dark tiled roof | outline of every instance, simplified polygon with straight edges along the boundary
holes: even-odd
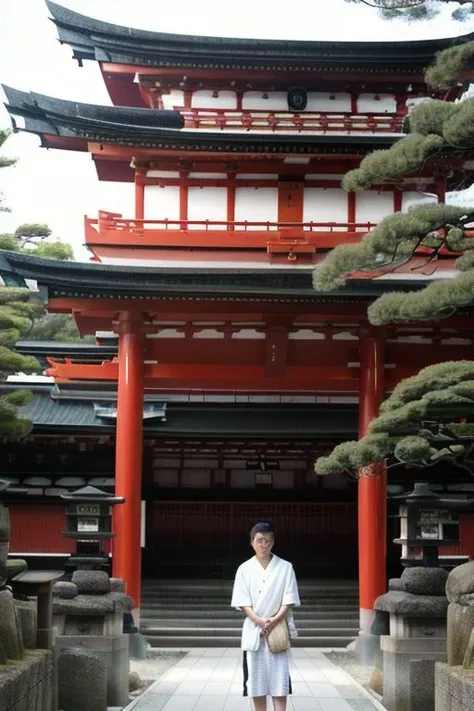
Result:
[[[71,46],[75,58],[81,63],[84,59],[158,67],[163,67],[278,70],[367,70],[374,73],[391,73],[398,72],[420,74],[439,50],[473,39],[473,34],[453,38],[417,41],[361,42],[275,40],[249,39],[183,35],[148,31],[114,25],[87,17],[49,1],[47,5],[57,27],[60,41]]]
[[[305,437],[354,435],[357,430],[357,405],[343,405],[292,405],[245,405],[183,404],[170,402],[167,407],[167,420],[144,422],[144,431],[175,435],[198,434],[227,435],[246,434],[253,436],[284,436],[289,435]],[[22,415],[32,421],[36,431],[72,430],[79,431],[88,430],[114,432],[114,426],[107,420],[96,417],[95,404],[102,404],[89,397],[85,399],[56,399],[52,397],[53,389],[37,388],[31,404],[21,409]]]
[[[87,138],[89,133],[114,138],[121,136],[127,137],[129,133],[148,135],[162,128],[172,129],[171,134],[184,126],[184,119],[178,111],[94,105],[59,99],[31,92],[23,92],[3,84],[3,88],[9,102],[7,108],[11,113],[25,117],[26,130],[34,133]]]
[[[215,271],[204,268],[188,269],[167,269],[108,265],[80,262],[66,262],[0,250],[0,274],[8,285],[24,286],[26,278],[36,280],[39,286],[47,289],[49,297],[116,298],[210,298],[237,301],[241,299],[282,299],[311,301],[317,303],[328,301],[369,301],[387,291],[393,290],[393,283],[382,280],[351,280],[347,285],[336,292],[319,294],[313,290],[311,270],[274,269],[260,270],[241,270],[237,268]],[[427,284],[423,280],[397,280],[396,287],[398,291],[422,288]]]
[[[83,150],[87,150],[86,141],[99,141],[128,146],[199,152],[286,154],[291,153],[317,155],[324,153],[335,154],[365,155],[370,149],[390,147],[400,135],[322,135],[259,133],[232,133],[191,130],[180,131],[183,125],[183,118],[179,112],[148,109],[97,106],[62,100],[34,93],[23,92],[7,86],[2,86],[9,102],[6,106],[13,118],[19,115],[25,117],[25,131],[41,135],[44,145],[49,146],[48,136],[84,139]]]
[[[18,340],[15,346],[15,350],[24,355],[30,355],[36,357],[40,362],[44,369],[49,367],[47,359],[49,357],[62,359],[67,358],[80,361],[82,363],[100,363],[110,359],[117,355],[118,349],[118,345],[100,345],[78,342],[41,341],[25,340]]]

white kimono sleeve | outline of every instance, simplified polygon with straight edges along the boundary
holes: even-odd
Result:
[[[239,610],[243,607],[253,606],[250,593],[249,587],[242,570],[242,566],[240,566],[237,571],[234,583],[231,602],[231,606]]]
[[[284,589],[282,601],[282,605],[300,606],[300,601],[296,579],[293,567],[289,566],[285,576]]]

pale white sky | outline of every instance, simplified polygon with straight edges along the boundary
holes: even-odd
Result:
[[[453,36],[474,30],[474,19],[468,23],[456,23],[449,16],[458,3],[449,3],[435,20],[423,23],[387,22],[380,19],[375,11],[368,7],[348,4],[343,0],[282,0],[241,0],[234,4],[224,0],[132,0],[62,0],[62,4],[76,11],[116,24],[151,30],[181,33],[264,38],[336,40],[373,40],[394,41]],[[83,215],[95,216],[99,208],[116,210],[122,198],[124,206],[131,205],[132,188],[123,184],[98,182],[93,164],[88,155],[40,148],[38,137],[20,133],[10,138],[3,152],[21,159],[15,168],[0,171],[0,187],[12,212],[8,214],[0,213],[0,232],[6,232],[25,222],[47,222],[57,236],[73,245],[78,259],[87,260],[90,254],[83,248]],[[87,103],[110,104],[98,67],[91,61],[81,68],[71,59],[71,48],[58,44],[56,31],[43,0],[3,0],[0,36],[0,82],[22,89]],[[9,126],[9,118],[5,109],[0,106],[0,127]]]

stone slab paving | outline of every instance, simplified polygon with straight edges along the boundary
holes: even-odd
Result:
[[[169,670],[128,707],[126,711],[251,711],[251,700],[242,696],[242,653],[240,649],[210,648],[195,648]],[[291,650],[291,673],[293,692],[288,704],[288,711],[383,711],[383,707],[364,690],[344,671],[333,663],[318,649],[308,649]],[[270,699],[268,709],[272,708]]]

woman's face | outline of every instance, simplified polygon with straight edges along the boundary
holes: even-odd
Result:
[[[268,556],[271,552],[275,542],[273,533],[257,533],[254,537],[251,544],[258,558]]]

